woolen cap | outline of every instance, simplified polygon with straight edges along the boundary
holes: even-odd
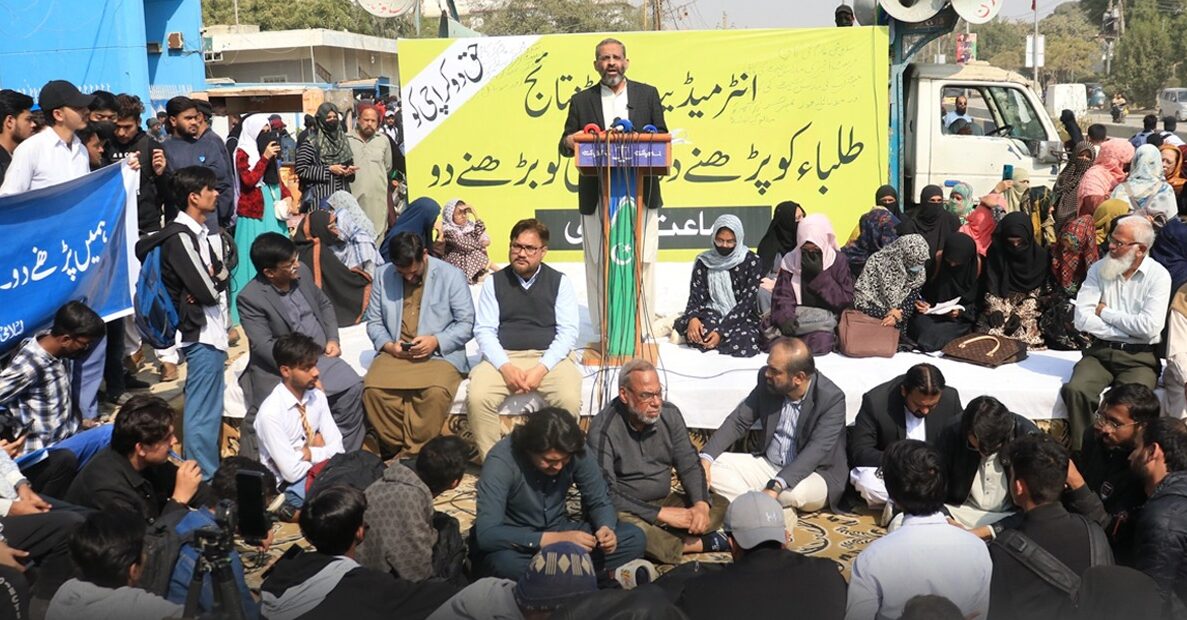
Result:
[[[580,595],[597,591],[597,579],[591,557],[582,547],[570,542],[562,542],[548,545],[532,558],[526,571],[514,587],[514,599],[523,610],[538,611],[553,610]]]
[[[786,527],[782,508],[778,501],[763,492],[751,491],[737,497],[730,503],[725,515],[723,526],[724,531],[732,536],[743,549],[751,549],[764,542],[777,542],[783,545],[786,541]]]
[[[63,107],[69,107],[78,108],[89,107],[94,100],[94,96],[81,93],[71,82],[63,80],[55,80],[45,83],[40,92],[38,102],[41,109],[47,112]]]

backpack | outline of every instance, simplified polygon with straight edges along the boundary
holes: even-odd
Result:
[[[465,562],[467,555],[467,547],[465,541],[460,533],[460,525],[457,519],[440,511],[434,511],[431,524],[438,534],[437,541],[432,550],[433,577],[443,580],[460,588],[466,587],[469,583],[464,574]]]
[[[142,575],[138,587],[163,598],[168,594],[173,570],[180,556],[183,544],[192,543],[192,536],[183,537],[178,531],[179,526],[191,513],[187,511],[176,511],[163,516],[148,525],[144,540],[144,558]]]
[[[1070,606],[1077,598],[1081,577],[1065,564],[1024,534],[1012,529],[1007,529],[997,536],[991,544],[996,545],[1042,580],[1065,595]],[[1107,536],[1101,528],[1081,515],[1071,515],[1079,520],[1088,532],[1090,567],[1114,565],[1113,555]]]
[[[134,322],[144,341],[154,349],[168,349],[176,344],[177,329],[180,321],[178,311],[163,281],[162,258],[162,245],[167,238],[175,234],[179,234],[184,227],[171,224],[154,235],[154,245],[143,258],[133,301],[134,313]]]

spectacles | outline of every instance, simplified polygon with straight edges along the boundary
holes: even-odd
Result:
[[[1107,241],[1107,246],[1111,248],[1117,248],[1126,247],[1134,245],[1140,245],[1140,243],[1135,241],[1127,242],[1122,242],[1110,236]]]
[[[635,392],[634,390],[630,390],[634,395],[640,399],[645,401],[649,401],[657,399],[662,399],[663,395],[662,392]]]
[[[511,253],[515,254],[522,253],[530,256],[536,254],[542,250],[543,246],[535,246],[525,245],[514,243],[510,247]]]
[[[1118,430],[1122,428],[1138,424],[1137,420],[1129,423],[1119,423],[1106,417],[1101,413],[1097,412],[1093,418],[1093,424],[1097,426],[1103,426],[1113,430]]]

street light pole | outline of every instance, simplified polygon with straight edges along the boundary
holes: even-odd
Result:
[[[1042,87],[1040,79],[1040,65],[1039,48],[1040,44],[1039,35],[1039,24],[1037,2],[1033,2],[1032,6],[1034,9],[1034,23],[1033,46],[1032,54],[1034,67],[1034,77],[1036,85],[1042,93]]]

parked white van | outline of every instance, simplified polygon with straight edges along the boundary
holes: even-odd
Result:
[[[1167,88],[1159,91],[1157,100],[1158,112],[1160,119],[1167,116],[1173,116],[1180,121],[1187,120],[1187,88]]]

